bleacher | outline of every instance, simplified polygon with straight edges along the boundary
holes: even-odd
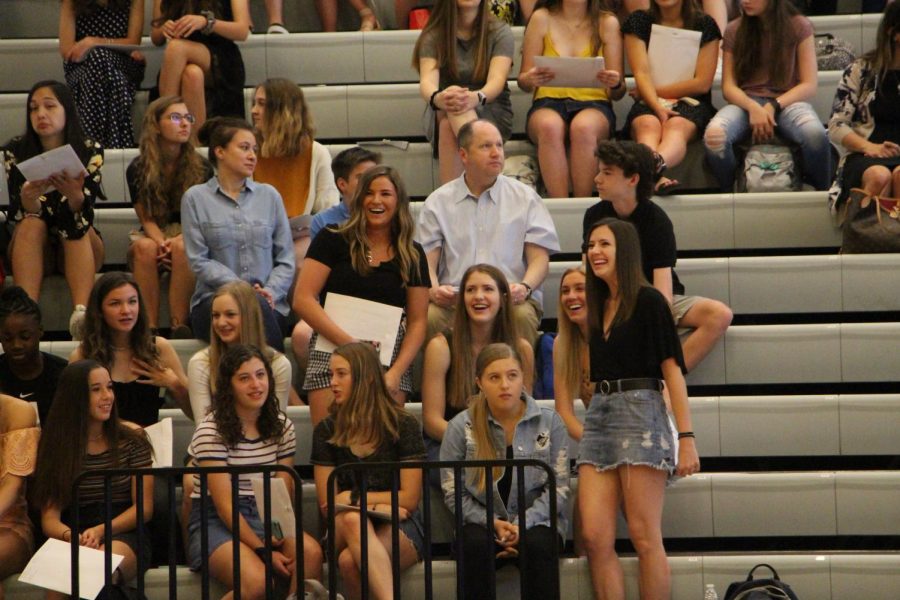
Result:
[[[801,597],[819,600],[897,600],[900,596],[900,464],[900,388],[896,371],[900,330],[900,255],[837,255],[841,235],[830,218],[822,191],[784,194],[689,194],[655,199],[674,222],[681,257],[677,269],[689,292],[722,300],[734,309],[735,323],[701,366],[688,376],[692,411],[704,472],[678,482],[667,492],[663,528],[671,554],[673,599],[698,599],[705,583],[715,583],[720,593],[758,562],[771,562]],[[409,60],[417,32],[397,31],[362,33],[351,31],[333,34],[252,35],[241,47],[247,70],[247,109],[253,85],[270,76],[288,77],[304,87],[317,127],[317,137],[334,153],[359,140],[393,140],[377,149],[400,170],[412,196],[422,199],[438,185],[437,167],[420,126],[423,105]],[[56,38],[58,0],[5,0],[0,31],[0,142],[22,132],[25,92],[37,79],[63,78]],[[130,230],[139,226],[127,194],[123,172],[137,150],[108,150],[103,175],[109,205],[97,208],[96,222],[106,242],[106,270],[123,267]],[[596,199],[547,199],[564,251],[553,260],[545,288],[545,324],[554,324],[559,276],[578,257],[583,213]],[[871,48],[879,15],[848,14],[813,18],[818,33],[830,32],[851,42],[858,53]],[[56,275],[45,282],[41,301],[47,332],[56,340],[66,328],[70,302],[66,283]],[[587,562],[569,555],[560,562],[562,598],[591,599]],[[507,154],[535,153],[524,137],[524,118],[531,99],[515,86],[516,60],[511,74],[516,138],[507,144]],[[296,465],[308,471],[311,427],[307,408],[293,406],[287,410],[297,429]],[[435,598],[454,597],[455,565],[444,552],[434,563]],[[435,494],[432,503],[435,548],[443,551],[452,534],[452,519]],[[312,2],[284,3],[291,31],[315,30]],[[176,409],[162,410],[174,423],[173,457],[183,456],[194,425]],[[621,540],[628,598],[637,598],[637,568],[622,520],[616,536]],[[821,119],[826,122],[840,72],[823,72],[814,104]],[[138,125],[162,54],[146,40],[149,68],[133,114]],[[710,178],[702,172],[702,153],[695,147],[676,176],[709,186]],[[318,537],[319,526],[314,487],[304,485],[304,528]],[[403,574],[403,598],[424,598],[421,564]],[[148,598],[166,598],[169,574],[159,567],[147,573]],[[181,566],[177,581],[182,597],[199,597],[200,578]],[[43,598],[43,590],[16,583],[13,576],[5,582],[9,598]],[[508,569],[498,573],[498,598],[515,597],[519,579]],[[183,364],[203,345],[197,340],[173,342]],[[44,349],[67,358],[75,344],[65,341],[46,341]],[[615,104],[621,125],[629,106],[628,101]],[[379,0],[375,8],[384,22],[389,5]],[[261,1],[253,4],[254,22],[262,23]],[[723,104],[717,76],[713,102]],[[164,294],[161,306],[165,326],[167,309]],[[420,418],[420,404],[407,405]],[[515,28],[517,44],[521,44],[522,28]]]

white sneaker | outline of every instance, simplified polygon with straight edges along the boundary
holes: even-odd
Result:
[[[319,582],[311,579],[304,580],[304,587],[309,588],[311,590],[304,593],[304,600],[328,600],[329,596],[328,590]],[[337,600],[344,600],[344,597],[340,594],[336,594]],[[286,600],[290,600],[290,596],[289,598]]]
[[[78,303],[74,308],[69,321],[69,331],[72,337],[73,341],[81,341],[84,336],[84,324],[86,312],[86,306]]]
[[[287,34],[290,32],[280,23],[270,24],[267,30],[267,34]]]

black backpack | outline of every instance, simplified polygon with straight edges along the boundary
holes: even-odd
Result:
[[[781,581],[775,569],[770,565],[764,563],[754,566],[749,572],[746,580],[732,583],[725,593],[724,600],[799,600],[789,585]],[[753,579],[754,571],[761,567],[765,567],[771,571],[773,576],[771,579]]]

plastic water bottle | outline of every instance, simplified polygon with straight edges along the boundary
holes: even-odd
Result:
[[[715,588],[714,584],[706,584],[705,588],[705,592],[702,600],[719,600],[719,597]]]

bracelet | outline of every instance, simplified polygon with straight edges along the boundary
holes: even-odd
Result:
[[[692,431],[686,431],[684,432],[679,432],[677,436],[679,440],[686,438],[689,438],[696,439],[695,433]]]
[[[531,298],[533,293],[533,289],[531,285],[524,281],[523,281],[521,282],[520,282],[522,286],[526,288],[527,292],[525,299],[526,300],[530,299]]]
[[[207,24],[200,32],[204,35],[210,35],[212,32],[216,22],[216,18],[212,10],[204,10],[199,13],[206,18]]]
[[[620,78],[619,82],[616,85],[609,88],[612,91],[618,90],[622,88],[624,84],[624,78]]]
[[[430,97],[429,101],[429,105],[434,111],[440,110],[436,105],[435,100],[436,96],[443,90],[437,89],[439,90],[434,91]]]

